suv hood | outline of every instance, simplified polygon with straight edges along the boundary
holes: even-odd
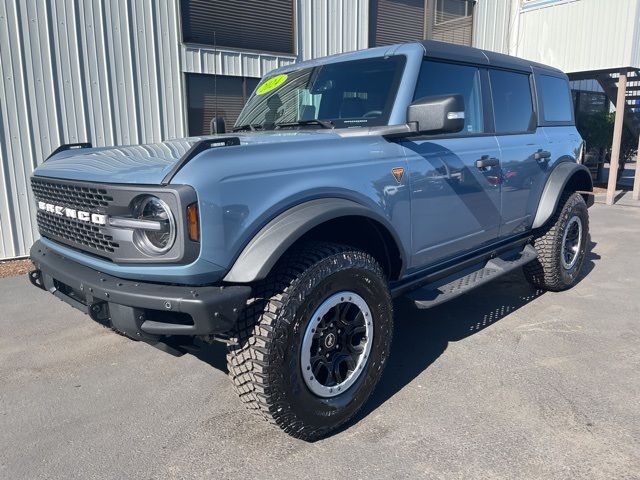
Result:
[[[144,184],[155,185],[159,184],[188,150],[200,140],[217,138],[236,137],[240,139],[240,146],[221,147],[221,149],[240,148],[247,145],[281,143],[334,138],[338,135],[328,130],[307,130],[303,131],[274,131],[237,134],[232,133],[215,136],[192,137],[151,144],[111,147],[105,147],[65,150],[54,155],[48,159],[35,170],[34,175],[38,176],[103,183],[134,184]]]

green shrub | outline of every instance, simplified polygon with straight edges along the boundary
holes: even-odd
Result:
[[[599,113],[579,114],[577,120],[577,128],[586,143],[588,149],[595,148],[610,149],[612,145],[615,114],[606,112],[597,112]],[[636,151],[638,144],[638,139],[624,126],[622,135],[621,148],[621,159],[623,162],[633,157]]]

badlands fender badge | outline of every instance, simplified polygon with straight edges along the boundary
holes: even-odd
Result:
[[[405,169],[402,167],[396,167],[391,170],[394,177],[398,184],[400,184],[402,180],[404,173]]]

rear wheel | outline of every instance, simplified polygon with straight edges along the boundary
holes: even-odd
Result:
[[[350,247],[325,243],[312,243],[288,255],[268,278],[255,288],[255,294],[239,324],[235,345],[230,346],[227,359],[230,377],[239,396],[248,407],[293,436],[307,440],[314,440],[326,435],[350,419],[363,405],[377,384],[389,353],[393,325],[392,304],[386,281],[379,265],[370,255]]]
[[[572,287],[577,281],[583,265],[586,252],[589,230],[589,221],[587,208],[583,198],[580,194],[570,192],[563,195],[559,203],[557,210],[546,226],[538,232],[534,240],[534,246],[538,254],[538,258],[524,267],[525,274],[530,283],[539,288],[552,291],[560,291]]]

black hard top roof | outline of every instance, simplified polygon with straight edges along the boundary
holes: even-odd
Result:
[[[531,72],[532,67],[551,73],[565,75],[561,70],[545,65],[519,58],[495,52],[460,45],[430,40],[420,41],[425,49],[427,57],[459,61],[470,63],[526,71]]]

